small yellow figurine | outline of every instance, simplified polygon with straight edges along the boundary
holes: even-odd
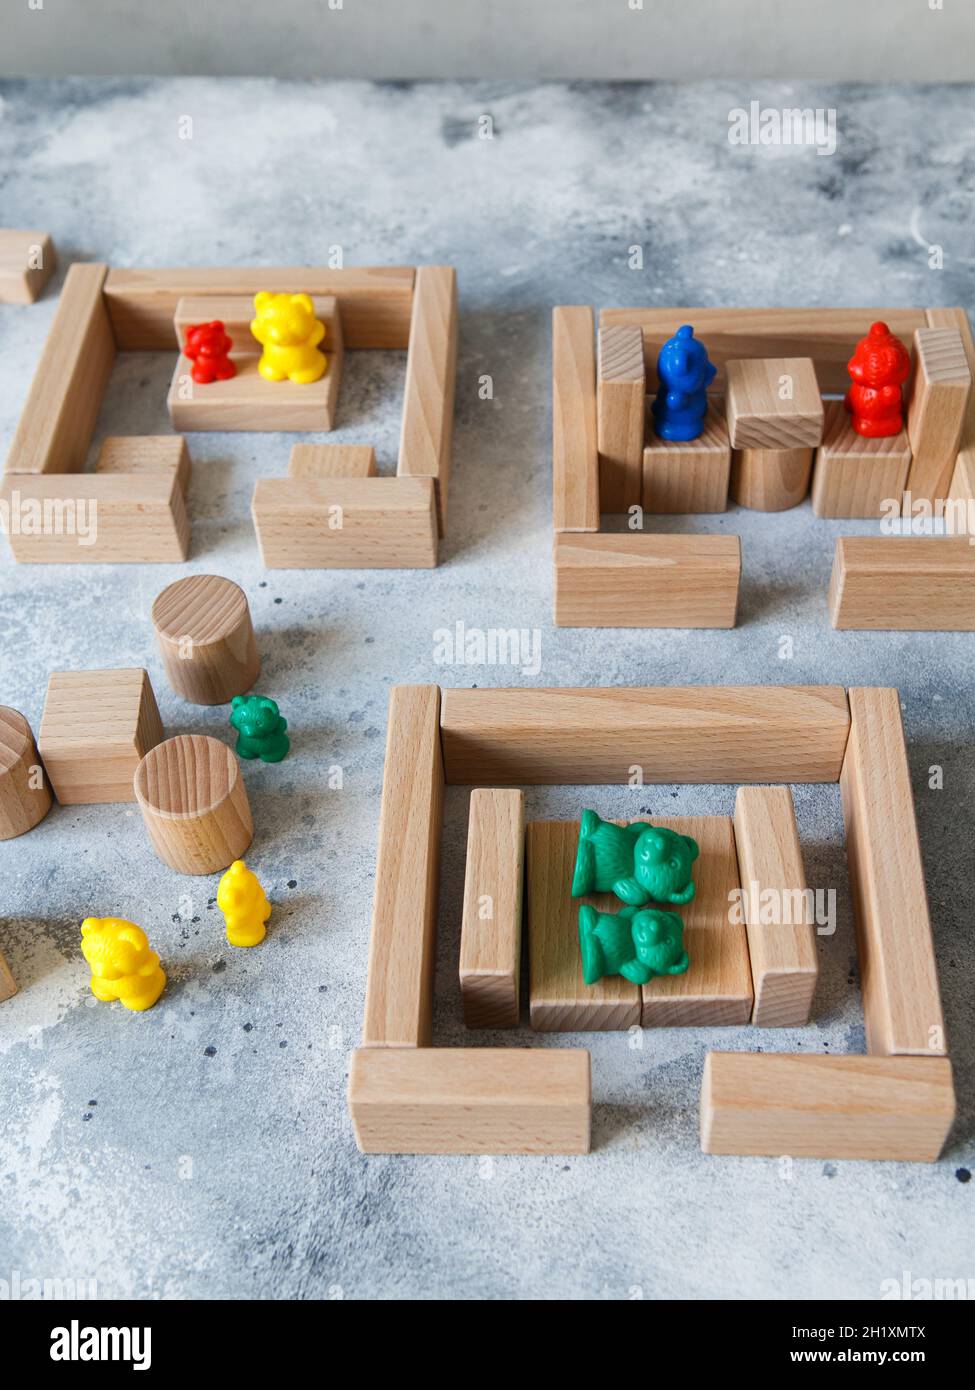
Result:
[[[223,875],[218,886],[217,903],[225,918],[228,943],[239,948],[256,946],[266,935],[266,924],[271,912],[271,906],[256,875],[248,869],[243,860],[236,860]]]
[[[152,1007],[161,995],[166,983],[166,975],[161,967],[158,955],[152,950],[145,932],[137,925],[124,919],[108,918],[86,918],[81,925],[82,952],[92,971],[90,986],[95,998],[107,1002],[118,1000],[130,1011],[144,1011]]]
[[[315,318],[313,302],[308,294],[271,293],[266,291],[257,293],[254,300],[255,317],[251,324],[251,333],[263,347],[259,368],[261,375],[268,381],[277,382],[287,379],[296,384],[310,384],[320,379],[326,371],[327,359],[318,347],[326,335],[325,325]]]

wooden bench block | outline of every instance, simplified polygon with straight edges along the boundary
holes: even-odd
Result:
[[[191,460],[185,440],[179,435],[161,436],[109,437],[104,440],[96,465],[95,472],[115,474],[161,473],[175,475],[185,499],[188,493],[191,476]]]
[[[702,433],[696,440],[684,442],[666,441],[655,435],[651,424],[648,444],[643,451],[643,487],[642,504],[646,512],[658,514],[720,513],[727,509],[731,466],[731,451],[724,411],[724,402],[719,398],[711,398]]]
[[[556,532],[598,532],[600,519],[599,470],[596,397],[596,369],[593,313],[589,306],[556,306],[553,311],[553,525]]]
[[[434,483],[440,536],[446,533],[449,475],[451,458],[458,338],[456,271],[451,266],[424,266],[416,270],[409,350],[407,358],[400,446],[397,474],[402,477],[430,477]]]
[[[51,805],[51,793],[29,723],[20,712],[6,706],[0,706],[0,841],[15,838],[34,828],[46,815]]]
[[[955,1104],[951,1067],[947,1059],[774,1054],[710,1053],[706,1057],[701,1096],[701,1148],[709,1154],[834,1159],[874,1159],[916,1162],[937,1160],[954,1120]]]
[[[888,499],[901,499],[910,467],[911,451],[906,431],[886,438],[865,438],[853,429],[851,416],[841,399],[825,402],[825,423],[822,443],[816,453],[812,485],[812,509],[817,516],[827,518],[869,518],[882,516],[882,504]]]
[[[51,673],[37,743],[49,781],[59,802],[64,805],[136,801],[133,778],[141,759],[163,739],[163,728],[147,671],[137,668],[106,670],[64,671]]]
[[[216,320],[222,321],[233,344],[231,356],[260,355],[263,346],[252,335],[250,326],[255,316],[254,295],[199,294],[184,297],[178,301],[173,318],[176,346],[181,351],[184,345],[188,327]],[[326,335],[319,347],[331,361],[332,353],[342,348],[341,318],[334,295],[311,295],[316,317],[326,324]]]
[[[167,406],[173,428],[178,432],[209,431],[275,432],[280,431],[330,431],[333,427],[341,375],[341,354],[333,352],[328,355],[328,367],[323,377],[311,384],[266,381],[258,371],[258,355],[233,356],[238,372],[232,379],[200,385],[191,380],[191,360],[180,354],[167,399]]]
[[[598,470],[601,511],[609,513],[623,513],[631,506],[641,504],[643,491],[643,452],[645,425],[646,378],[641,330],[635,326],[600,329],[598,341],[597,414]]]
[[[562,533],[554,537],[555,625],[562,627],[728,628],[735,626],[741,569],[740,539],[736,536],[654,534],[646,532],[586,535]]]
[[[807,887],[792,796],[787,786],[739,787],[736,798],[734,825],[755,1001],[752,1022],[759,1026],[797,1027],[808,1023],[818,973],[815,916],[807,896]]]
[[[0,509],[11,517],[6,533],[14,559],[21,563],[179,563],[187,559],[190,535],[185,502],[177,473],[157,472],[24,475],[6,475],[0,488]]]
[[[471,793],[459,969],[465,1021],[467,1028],[509,1028],[518,1026],[525,835],[524,822],[524,795],[520,790],[476,789]]]
[[[302,444],[292,447],[288,469],[288,478],[363,478],[376,476],[375,452],[372,446],[362,445],[317,445]]]
[[[824,409],[814,365],[809,357],[731,360],[727,364],[726,408],[730,442],[733,450],[786,451],[805,450],[819,445],[823,434]]]
[[[579,1049],[445,1049],[424,1048],[413,1050],[360,1049],[352,1053],[348,1098],[357,1145],[364,1153],[471,1154],[581,1154],[590,1151],[591,1089],[589,1053]]]
[[[151,844],[160,860],[179,873],[198,876],[220,873],[246,854],[253,837],[253,821],[237,755],[222,740],[202,735],[180,735],[156,744],[141,761],[134,776],[134,790]]]
[[[325,478],[261,478],[254,487],[252,513],[264,565],[269,568],[431,568],[437,564],[438,535],[434,482],[430,477]]]
[[[43,232],[0,229],[0,303],[29,304],[37,299],[56,268],[57,260],[51,236]]]
[[[829,610],[832,627],[843,630],[975,631],[975,549],[966,537],[861,537],[837,538],[829,592]]]

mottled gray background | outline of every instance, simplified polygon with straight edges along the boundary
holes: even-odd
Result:
[[[293,436],[194,435],[192,571],[218,570],[246,586],[265,659],[261,688],[279,700],[295,742],[285,763],[245,767],[258,832],[249,857],[275,905],[267,942],[251,953],[227,947],[211,881],[176,877],[150,851],[137,810],[127,806],[58,808],[27,838],[0,845],[0,943],[23,989],[0,1013],[0,1278],[95,1278],[103,1296],[579,1297],[880,1295],[884,1279],[974,1277],[971,857],[973,639],[969,635],[833,633],[825,598],[835,535],[871,525],[816,521],[807,505],[777,517],[743,512],[673,524],[742,533],[745,552],[740,627],[730,632],[554,631],[551,625],[549,320],[553,303],[972,305],[973,90],[937,88],[413,85],[128,80],[9,83],[0,87],[0,222],[52,231],[64,259],[101,258],[118,265],[314,263],[341,244],[347,264],[451,262],[459,269],[461,329],[450,531],[436,572],[263,572],[248,512],[254,478],[284,472]],[[738,1030],[675,1030],[533,1041],[592,1047],[595,1101],[595,1152],[573,1159],[360,1157],[352,1140],[343,1093],[362,1008],[388,686],[396,680],[462,685],[717,682],[893,683],[901,689],[961,1114],[944,1159],[932,1166],[702,1158],[697,1139],[699,1076],[708,1047],[844,1051],[864,1046],[837,789],[797,789],[809,883],[839,892],[836,934],[820,939],[822,981],[813,1025],[787,1035]],[[224,712],[183,706],[169,691],[153,646],[148,608],[177,567],[13,567],[4,547],[0,568],[0,696],[38,724],[51,668],[147,664],[168,730],[227,731]],[[93,1001],[78,946],[78,922],[87,914],[128,916],[145,926],[171,974],[162,1002],[142,1017]],[[351,355],[334,438],[376,442],[383,471],[395,467],[404,357]],[[749,99],[837,108],[839,151],[731,148],[727,111]],[[733,788],[532,789],[529,814],[731,811]],[[447,795],[436,1040],[465,1042],[455,979],[467,792]],[[0,307],[0,442],[10,441],[53,311],[57,284],[35,308]],[[437,665],[434,633],[455,623],[540,630],[541,672]],[[170,357],[122,358],[97,433],[165,431]],[[495,140],[476,139],[477,117],[493,115]],[[928,244],[944,246],[944,270],[928,269]],[[478,399],[483,373],[494,377],[494,401]],[[644,247],[644,270],[628,268],[630,246]],[[193,140],[177,138],[183,115],[193,116]],[[929,788],[931,767],[943,767],[944,790]],[[327,786],[333,765],[343,768],[343,790]]]

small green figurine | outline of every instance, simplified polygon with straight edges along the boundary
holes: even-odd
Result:
[[[591,906],[583,905],[579,911],[579,936],[585,985],[594,985],[604,976],[617,974],[636,984],[647,984],[654,976],[680,974],[688,970],[689,958],[683,946],[683,924],[679,915],[673,912],[627,906],[616,913],[601,913]]]
[[[271,698],[252,694],[233,697],[230,723],[238,732],[236,751],[241,758],[250,759],[258,757],[264,762],[273,763],[281,761],[289,751],[290,741],[286,734],[287,722],[279,713],[278,705]]]
[[[579,897],[596,892],[613,892],[621,901],[639,908],[651,902],[685,904],[694,898],[695,886],[692,880],[692,865],[699,855],[699,846],[695,840],[664,827],[656,827],[648,822],[636,822],[624,827],[602,820],[593,810],[583,810],[581,819],[579,843],[572,885],[572,897]]]

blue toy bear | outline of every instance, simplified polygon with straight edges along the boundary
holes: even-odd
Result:
[[[707,388],[716,376],[716,367],[710,362],[705,345],[696,339],[692,325],[684,325],[663,346],[658,357],[657,368],[660,386],[652,406],[652,411],[656,432],[660,438],[670,441],[689,441],[700,437],[707,408]]]

